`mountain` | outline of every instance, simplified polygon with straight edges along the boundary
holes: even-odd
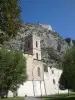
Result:
[[[42,56],[42,60],[46,66],[50,66],[51,68],[51,66],[55,67],[57,63],[58,64],[60,62],[62,57],[64,53],[70,46],[66,41],[66,40],[61,37],[58,33],[51,29],[53,28],[49,25],[43,24],[37,23],[39,24],[34,24],[26,23],[28,24],[23,24],[22,27],[18,33],[18,34],[15,38],[11,39],[8,41],[6,42],[5,40],[4,45],[5,47],[13,50],[18,50],[24,52],[25,50],[24,46],[25,44],[25,37],[30,34],[35,34],[40,37],[41,41],[41,46]]]

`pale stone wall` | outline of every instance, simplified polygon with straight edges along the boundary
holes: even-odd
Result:
[[[36,57],[36,53],[38,53],[38,58],[40,61],[41,59],[41,51],[40,38],[37,36],[33,35],[32,39],[33,37],[33,58],[36,59],[37,59]],[[37,43],[37,48],[36,45],[36,41]]]
[[[8,97],[13,97],[13,94],[10,90],[8,93]]]
[[[26,62],[27,70],[28,80],[43,80],[44,72],[43,62],[42,62],[39,60],[33,59],[33,56],[32,55],[24,54],[24,55],[26,58]],[[40,69],[40,76],[38,76],[38,66]]]
[[[51,68],[51,70],[48,66],[48,73],[45,72],[44,75],[45,84],[47,92],[47,95],[54,94],[62,93],[66,93],[67,91],[68,90],[64,90],[64,91],[59,89],[59,79],[62,73],[62,70],[57,69],[55,68]],[[55,81],[55,85],[53,82],[53,78]],[[54,72],[55,73],[52,73],[52,69]]]
[[[30,96],[34,96],[33,88],[33,84],[32,81],[28,81],[26,82],[22,85],[20,87],[18,90],[18,96],[26,96],[24,95]]]
[[[24,95],[30,96],[34,96],[34,93],[35,91],[35,96],[41,96],[41,92],[42,90],[42,95],[46,95],[47,93],[47,95],[56,94],[64,93],[68,93],[68,90],[64,90],[64,91],[59,89],[59,85],[58,82],[62,72],[62,70],[59,70],[55,68],[51,68],[51,70],[48,66],[48,72],[44,72],[44,81],[41,81],[41,89],[40,86],[40,81],[26,81],[23,85],[22,84],[18,90],[18,96],[26,96]],[[55,79],[55,84],[53,83],[53,79]],[[54,72],[52,75],[52,70],[54,70]],[[34,91],[33,90],[33,84],[34,86]],[[45,93],[45,89],[46,87],[46,91]],[[10,94],[9,95],[10,97]]]
[[[45,78],[43,77],[44,75],[44,70],[43,63],[40,61],[34,60],[33,63],[33,76],[34,80],[38,81],[41,80],[41,81]],[[40,76],[38,76],[38,68],[40,68]]]
[[[27,72],[28,80],[32,80],[33,78],[32,74],[33,68],[33,56],[31,55],[26,54],[24,55],[26,59]]]
[[[50,30],[52,30],[52,27],[50,25],[44,24],[39,24],[44,28]]]

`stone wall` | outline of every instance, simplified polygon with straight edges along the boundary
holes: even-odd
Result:
[[[41,94],[44,95],[49,95],[63,93],[67,93],[68,91],[69,90],[64,90],[64,91],[59,89],[59,84],[58,83],[60,76],[62,72],[62,70],[59,70],[55,68],[49,68],[48,66],[48,72],[44,72],[44,81],[39,82],[41,81],[26,81],[23,85],[22,84],[18,90],[18,96],[26,96],[24,95],[30,96],[34,96],[35,93],[35,96],[41,96]],[[53,80],[54,78],[55,82],[54,84]],[[45,90],[46,87],[46,92]],[[33,88],[34,86],[34,90]],[[10,97],[10,94],[9,95]]]

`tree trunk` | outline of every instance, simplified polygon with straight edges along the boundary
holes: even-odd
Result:
[[[8,89],[6,88],[1,88],[1,92],[0,90],[1,94],[0,92],[1,99],[2,98],[6,97],[7,99],[8,95]]]
[[[70,95],[69,92],[69,88],[68,91],[68,97]]]

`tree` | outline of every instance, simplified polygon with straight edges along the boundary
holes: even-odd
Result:
[[[25,82],[27,78],[26,69],[26,60],[22,53],[15,51],[9,51],[6,49],[2,48],[0,51],[0,95],[2,96],[3,94],[3,96],[8,94],[8,90],[10,90],[14,91],[18,88],[21,83],[22,85],[24,81]]]
[[[19,2],[22,0],[0,0],[0,32],[1,30],[0,37],[0,43],[3,44],[3,41],[8,39],[10,37],[15,37],[17,33],[20,28],[21,24],[21,20],[20,15],[21,9],[19,5]]]
[[[70,46],[71,39],[72,38],[66,38],[65,40]]]
[[[75,47],[75,40],[72,40],[72,41]]]
[[[61,75],[59,83],[60,85],[60,89],[66,89],[70,90],[75,91],[75,47],[73,47],[67,51],[64,56],[62,63],[63,73]]]

